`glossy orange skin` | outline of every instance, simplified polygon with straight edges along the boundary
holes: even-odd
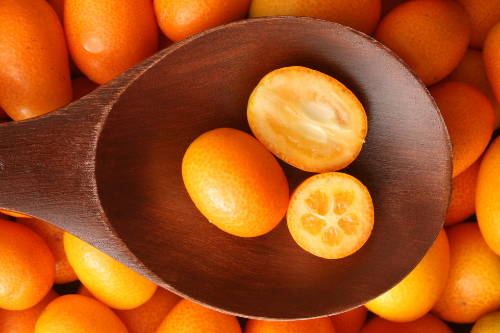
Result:
[[[446,229],[450,246],[450,272],[443,292],[440,298],[433,308],[432,312],[444,320],[457,323],[473,323],[486,314],[500,309],[500,257],[489,248],[481,234],[477,223],[463,222]]]
[[[330,316],[330,320],[331,320],[335,328],[336,333],[358,333],[364,325],[368,314],[368,309],[364,306],[360,306],[353,309],[336,315]]]
[[[44,0],[11,0],[0,2],[0,104],[7,114],[14,120],[23,120],[47,113],[68,104],[72,98],[71,81],[66,43],[62,26],[53,8]]]
[[[331,21],[345,25],[360,31],[368,35],[373,33],[379,21],[381,13],[381,0],[316,0],[312,1],[292,0],[253,0],[250,8],[249,17],[275,16],[278,15],[303,16],[317,18]]]
[[[60,295],[52,289],[43,299],[34,306],[24,310],[6,310],[0,309],[0,332],[5,333],[34,333],[36,322],[43,311],[48,304]]]
[[[427,87],[438,82],[448,75],[458,64],[467,50],[470,38],[470,24],[466,13],[459,5],[450,0],[414,0],[403,3],[395,8],[381,20],[374,34],[374,38],[381,42],[395,53],[414,70]]]
[[[324,317],[320,318],[303,320],[281,321],[275,321],[251,319],[246,323],[244,333],[316,333],[336,333],[334,325],[328,317]]]
[[[193,302],[186,299],[183,299],[175,305],[173,309],[168,314],[161,323],[156,332],[157,333],[242,333],[239,322],[235,316],[216,311]]]
[[[69,51],[75,63],[84,75],[99,85],[104,84],[147,58],[156,52],[158,47],[158,29],[151,0],[66,0],[64,12],[64,25]]]
[[[122,333],[128,333],[125,326],[112,310],[97,300],[81,295],[68,294],[57,298],[46,307],[36,324],[34,333],[87,333],[91,332]]]
[[[500,21],[500,1],[492,0],[453,0],[463,7],[468,16],[471,24],[471,36],[469,46],[480,50],[483,46],[486,36],[493,26]]]
[[[275,228],[285,215],[288,206],[289,190],[287,179],[281,167],[274,156],[254,137],[244,132],[229,128],[220,128],[206,132],[193,141],[185,153],[182,163],[182,177],[189,196],[200,211],[209,221],[222,230],[231,234],[242,237],[256,237],[264,234]]]
[[[139,307],[129,310],[114,310],[114,311],[126,326],[129,333],[155,333],[162,321],[171,310],[182,298],[179,296],[159,286],[156,291],[148,301]]]
[[[424,316],[414,321],[401,323],[402,322],[393,322],[377,316],[373,317],[362,329],[359,333],[431,333],[454,333],[443,321],[432,314],[429,313]]]
[[[10,216],[15,217],[30,217],[28,216],[20,213],[4,210],[0,210],[0,213]]]
[[[128,310],[139,306],[147,302],[152,296],[157,289],[157,285],[121,263],[87,243],[70,234],[65,232],[63,238],[64,246],[68,260],[73,268],[80,281],[84,284],[95,298],[104,304],[115,309]]]
[[[475,213],[475,199],[477,179],[480,165],[482,160],[482,155],[469,167],[453,179],[452,193],[447,213],[444,224],[445,228],[463,221]]]
[[[469,48],[460,62],[457,66],[443,81],[459,81],[468,84],[482,92],[490,101],[494,109],[495,115],[495,123],[494,128],[496,129],[500,128],[500,106],[496,98],[489,81],[483,58],[483,52],[475,49]]]
[[[484,151],[492,137],[494,125],[494,111],[492,106],[486,96],[476,89],[464,83],[460,82],[451,81],[449,82],[441,82],[429,88],[429,91],[436,102],[440,110],[448,130],[453,148],[453,178],[461,173],[476,161]]]
[[[56,271],[55,274],[54,283],[61,284],[72,282],[78,279],[66,256],[64,249],[63,240],[64,231],[58,227],[47,222],[36,218],[27,218],[17,217],[15,221],[26,226],[42,237],[54,255]]]
[[[497,101],[500,101],[500,21],[488,33],[483,46],[483,56],[484,64],[488,79],[492,89]]]
[[[0,308],[11,310],[23,310],[32,307],[42,300],[51,289],[54,283],[55,267],[55,263],[53,255],[48,246],[40,236],[27,227],[15,222],[0,220],[0,259],[0,286]]]
[[[478,175],[476,190],[476,210],[477,220],[482,234],[487,244],[496,254],[500,255],[500,139],[496,138],[488,148],[481,163]]]
[[[158,24],[165,35],[174,42],[179,41],[202,31],[245,18],[248,12],[251,0],[196,0],[192,1],[174,0],[154,0],[154,6]]]

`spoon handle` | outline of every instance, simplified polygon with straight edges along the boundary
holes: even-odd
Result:
[[[88,221],[102,216],[95,184],[94,169],[95,148],[98,135],[105,113],[99,101],[88,94],[88,98],[42,116],[23,121],[0,124],[0,209],[9,210],[36,217],[54,224],[68,231],[80,234],[84,224],[88,233]]]

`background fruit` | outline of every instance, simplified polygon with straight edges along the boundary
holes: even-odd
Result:
[[[351,27],[368,35],[371,35],[379,22],[381,10],[381,0],[315,0],[311,1],[289,0],[252,0],[249,15],[250,18],[257,17],[282,15],[299,16],[305,16],[327,20],[339,23]]]
[[[482,0],[453,0],[463,7],[469,18],[471,25],[471,36],[469,46],[478,49],[482,49],[486,35],[495,24],[500,21],[500,1]]]
[[[44,0],[13,0],[0,2],[0,104],[7,114],[14,120],[23,120],[47,113],[68,104],[72,99],[71,82],[67,48],[63,30],[60,21],[52,7]]]
[[[221,25],[242,19],[246,17],[251,0],[240,0],[236,1],[228,0],[203,0],[193,1],[171,0],[154,0],[154,6],[157,20],[160,27],[164,34],[172,41],[176,42],[203,31]]]
[[[155,333],[160,324],[173,307],[183,298],[163,288],[158,287],[152,297],[144,304],[136,308],[129,310],[114,310],[114,311],[126,326],[129,333]]]
[[[130,0],[126,1],[114,0],[66,0],[64,12],[64,25],[69,51],[75,63],[82,73],[97,84],[103,84],[144,60],[155,53],[158,47],[158,29],[151,0]]]
[[[220,128],[204,133],[192,142],[185,154],[182,163],[182,176],[187,190],[195,205],[206,218],[219,228],[233,235],[244,237],[255,237],[266,233],[273,229],[285,215],[288,204],[289,192],[287,179],[281,167],[273,155],[258,141],[248,134],[238,130],[227,128]]]
[[[128,333],[126,328],[119,318],[107,306],[96,300],[85,296],[68,294],[60,297],[51,302],[45,309],[36,324],[35,333],[50,333],[54,332],[63,333],[86,333],[93,332]]]
[[[54,258],[52,253],[47,245],[40,236],[30,229],[20,224],[10,221],[0,220],[0,259],[0,298],[0,308],[11,310],[22,310],[27,309],[35,305],[43,299],[51,289],[54,283],[55,267]]]
[[[184,299],[177,303],[164,319],[155,333],[182,333],[199,332],[222,333],[241,333],[241,328],[239,323],[235,316],[216,311],[190,301],[186,299]]]
[[[244,333],[307,333],[311,332],[318,333],[336,333],[334,325],[328,317],[326,317],[313,319],[292,321],[280,321],[260,320],[252,319],[248,321],[245,327]]]
[[[471,333],[490,333],[499,332],[500,330],[500,311],[496,311],[498,312],[493,312],[486,315],[479,319],[475,324],[470,332]]]
[[[458,65],[455,68],[443,81],[457,81],[465,83],[481,91],[490,101],[494,109],[495,115],[495,123],[494,128],[496,129],[500,128],[500,106],[494,94],[488,79],[484,63],[482,51],[470,48],[469,48]]]
[[[153,283],[107,255],[72,235],[65,232],[64,237],[64,247],[69,261],[79,279],[89,290],[95,298],[111,308],[124,310],[128,310],[139,306],[143,304],[153,296],[157,286]]]
[[[450,272],[444,290],[432,311],[441,318],[447,321],[459,323],[473,323],[487,313],[500,309],[500,256],[496,255],[487,245],[482,236],[477,223],[463,222],[446,229],[450,246]]]
[[[459,63],[466,51],[470,38],[470,24],[466,13],[459,5],[450,0],[415,0],[401,4],[384,17],[378,26],[373,37],[392,50],[413,69],[426,86],[431,85],[438,82],[448,75]]]
[[[461,82],[453,82],[442,82],[429,88],[429,91],[436,102],[441,112],[448,130],[453,148],[453,177],[455,177],[466,169],[479,158],[486,148],[492,136],[494,123],[494,112],[490,102],[480,91],[468,85]]]
[[[479,226],[482,234],[489,247],[496,253],[500,255],[500,139],[496,138],[486,152],[480,166],[477,183],[476,192],[476,213]]]
[[[452,333],[452,331],[443,321],[432,314],[429,313],[418,319],[410,322],[394,322],[381,318],[377,316],[372,318],[362,329],[359,333],[425,333],[429,332],[436,333]]]
[[[445,286],[449,272],[450,262],[450,250],[447,237],[446,232],[442,229],[433,245],[421,261],[409,275],[389,291],[364,305],[371,311],[383,318],[397,322],[407,322],[415,320],[422,317],[430,311],[438,300]]]
[[[55,274],[54,283],[59,284],[69,283],[78,279],[66,256],[64,249],[63,239],[64,231],[61,229],[45,221],[35,218],[27,218],[17,217],[16,221],[26,226],[41,236],[52,252],[55,260]]]
[[[475,214],[475,201],[477,178],[482,159],[482,155],[469,167],[457,176],[453,178],[452,192],[450,202],[444,224],[445,227],[447,227],[463,221]]]
[[[336,333],[358,333],[363,326],[366,320],[368,313],[368,309],[364,306],[360,306],[353,309],[339,314],[330,316],[330,320],[331,320],[335,328]]]
[[[500,22],[494,26],[488,33],[483,46],[483,54],[484,64],[489,81],[489,82],[497,100],[500,100]]]
[[[5,333],[34,333],[36,323],[39,317],[45,308],[52,300],[56,299],[60,295],[55,291],[51,289],[44,298],[34,306],[24,310],[8,310],[0,309],[0,332]]]

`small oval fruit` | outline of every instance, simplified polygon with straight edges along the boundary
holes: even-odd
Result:
[[[189,195],[199,210],[208,220],[221,229],[233,235],[244,237],[253,237],[262,235],[270,231],[279,224],[286,212],[289,199],[289,191],[288,182],[281,167],[273,155],[257,140],[247,133],[232,128],[220,128],[204,133],[192,142],[185,153],[182,163],[182,175],[185,186]]]
[[[156,290],[157,285],[137,273],[126,266],[120,263],[111,257],[65,231],[63,238],[64,246],[68,260],[73,268],[80,281],[84,284],[95,298],[106,305],[112,308],[122,310],[127,310],[135,308],[147,302],[152,296]]]
[[[66,0],[64,4],[64,27],[70,54],[78,68],[90,79],[99,85],[104,84],[157,52],[158,44],[158,30],[152,0]]]
[[[322,258],[331,259],[343,258],[359,250],[366,242],[371,234],[374,223],[374,210],[372,200],[367,188],[355,177],[339,172],[329,172],[315,175],[307,179],[298,186],[292,194],[287,213],[287,223],[291,234],[297,244],[307,251]]]
[[[294,66],[277,69],[267,74],[254,89],[249,99],[247,110],[247,116],[250,128],[257,139],[261,142],[276,156],[291,165],[302,170],[312,172],[327,172],[336,171],[350,164],[359,154],[367,133],[367,117],[363,107],[355,95],[339,81],[321,72],[301,66]]]
[[[44,0],[13,0],[0,2],[0,105],[13,120],[23,120],[44,114],[69,104],[72,98],[71,80],[66,42],[62,25],[54,9]]]

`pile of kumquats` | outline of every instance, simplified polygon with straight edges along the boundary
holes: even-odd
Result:
[[[341,23],[371,36],[389,48],[411,67],[426,86],[440,109],[453,145],[453,191],[444,226],[430,250],[412,272],[394,288],[363,306],[334,316],[298,321],[270,321],[239,318],[201,306],[159,287],[81,240],[42,220],[7,211],[0,213],[0,333],[100,332],[160,333],[164,332],[245,333],[291,333],[454,332],[500,332],[500,142],[499,135],[500,117],[500,0],[120,0],[0,0],[0,123],[24,120],[56,110],[78,99],[164,48],[202,31],[238,20],[277,15],[307,16]],[[316,211],[297,225],[312,234],[324,227],[317,218],[318,212],[335,209],[319,190],[301,199]],[[350,219],[338,223],[345,236],[323,236],[329,248],[336,246],[358,230],[359,221]],[[257,115],[250,115],[250,110],[258,107],[258,95],[249,102],[249,122],[260,122]],[[289,199],[287,191],[278,213],[278,222],[286,211]],[[265,132],[258,125],[253,135],[265,141]],[[341,195],[348,208],[353,199],[347,191]],[[287,160],[286,154],[270,149],[275,156]],[[290,164],[310,163],[302,157]],[[188,173],[197,168],[196,162],[190,162]]]

